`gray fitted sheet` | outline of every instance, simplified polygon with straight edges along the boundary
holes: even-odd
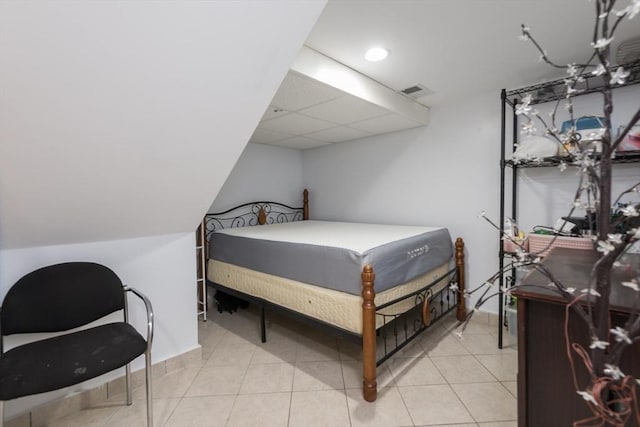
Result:
[[[451,260],[453,252],[450,234],[446,228],[399,226],[315,221],[298,222],[221,230],[212,234],[209,244],[209,258],[261,272],[357,295],[361,293],[361,271],[367,263],[373,267],[375,274],[375,291],[380,292],[406,282]],[[305,237],[305,229],[309,229],[309,238]],[[403,238],[395,239],[399,235]]]

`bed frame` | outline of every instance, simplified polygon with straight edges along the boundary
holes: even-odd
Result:
[[[458,237],[455,242],[455,266],[444,275],[414,292],[376,307],[374,286],[375,276],[373,266],[367,264],[361,273],[363,318],[362,336],[280,306],[255,296],[249,295],[207,280],[207,285],[215,289],[254,303],[260,308],[261,318],[261,340],[266,343],[265,309],[283,313],[304,322],[329,331],[343,338],[361,341],[363,352],[363,395],[365,400],[371,402],[377,399],[376,368],[412,341],[421,333],[445,315],[455,309],[458,321],[463,321],[466,316],[464,293],[465,285],[464,241]],[[309,219],[308,190],[303,191],[303,207],[292,207],[278,202],[264,201],[246,203],[222,212],[207,214],[205,218],[206,251],[208,251],[209,239],[212,233],[220,229],[297,221]],[[405,312],[389,314],[387,309],[383,315],[384,309],[412,298],[415,304]],[[433,291],[435,285],[446,280],[449,284],[437,292]],[[382,326],[375,327],[377,323],[382,323]]]

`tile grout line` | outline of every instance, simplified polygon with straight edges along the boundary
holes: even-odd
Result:
[[[186,395],[189,390],[202,370],[204,366],[205,362],[203,360],[202,363],[200,367],[198,368],[198,372],[193,377],[191,381],[180,398],[177,404],[173,409],[169,415],[169,416],[163,426],[164,427],[170,422],[171,418],[177,409],[187,396]],[[182,370],[186,369],[186,367],[183,367]],[[153,395],[152,398],[153,400]]]

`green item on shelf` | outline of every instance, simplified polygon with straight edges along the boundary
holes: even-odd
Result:
[[[544,235],[552,235],[555,233],[551,230],[538,229],[540,230],[534,230],[533,234]]]

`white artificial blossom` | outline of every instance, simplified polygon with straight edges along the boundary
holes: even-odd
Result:
[[[626,342],[627,344],[631,344],[632,342],[629,336],[628,331],[621,327],[618,326],[613,329],[610,329],[611,334],[615,336],[615,340],[619,342]]]
[[[622,234],[618,233],[614,234],[608,234],[608,239],[607,241],[614,245],[618,245],[623,243],[622,240]]]
[[[521,127],[522,127],[521,133],[529,135],[533,135],[536,130],[535,125],[534,127],[535,123],[532,119],[527,122],[522,123]]]
[[[627,11],[628,15],[627,14],[628,19],[632,19],[637,15],[640,13],[640,0],[632,0],[632,4],[627,7]]]
[[[598,404],[591,392],[587,391],[577,391],[577,394],[581,396],[584,400],[589,402],[595,405],[599,405]]]
[[[522,26],[522,32],[518,37],[519,40],[522,41],[526,42],[530,40],[529,33],[531,29],[529,26],[523,25]]]
[[[590,289],[585,289],[581,290],[582,295],[583,294],[586,294],[597,297],[601,297],[601,295],[599,292],[592,288],[588,288]]]
[[[576,89],[575,89],[573,85],[573,82],[569,81],[566,84],[566,96],[568,99],[580,91]]]
[[[599,50],[604,48],[608,46],[613,41],[613,37],[609,38],[602,38],[598,39],[594,44],[592,41],[591,45],[593,48]]]
[[[598,64],[595,69],[591,72],[592,75],[597,76],[601,76],[605,74],[606,73],[606,69],[603,64]]]
[[[515,114],[518,115],[527,115],[532,111],[532,107],[527,104],[523,103],[516,105]]]
[[[640,0],[632,0],[631,4],[629,5],[625,8],[615,13],[619,17],[623,17],[626,15],[628,19],[632,19],[637,15],[640,13]]]
[[[605,349],[609,346],[609,342],[596,339],[595,339],[591,342],[590,347],[592,349]]]
[[[620,210],[623,215],[629,217],[633,217],[640,216],[640,213],[636,207],[636,206],[631,205],[627,205],[627,206],[621,208]]]
[[[629,77],[630,73],[629,71],[625,71],[623,67],[618,67],[614,73],[612,75],[610,80],[610,84],[614,85],[617,84],[623,84],[625,83],[627,78]]]
[[[598,246],[597,251],[602,253],[606,255],[615,250],[615,246],[609,242],[607,241],[598,241]]]
[[[631,289],[637,292],[640,291],[640,287],[637,280],[635,279],[633,279],[629,281],[622,281],[621,284],[623,286]]]
[[[605,368],[603,372],[607,375],[608,375],[617,380],[622,378],[625,376],[622,372],[619,367],[611,364],[605,364]]]

